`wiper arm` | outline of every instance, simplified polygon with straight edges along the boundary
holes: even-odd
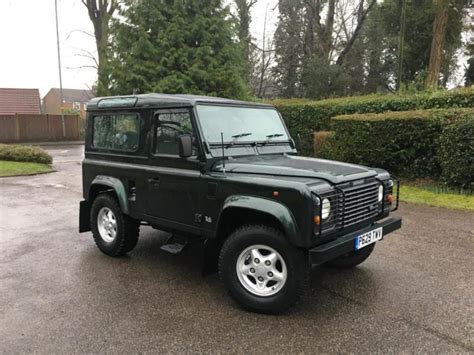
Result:
[[[269,140],[273,138],[280,137],[284,135],[282,134],[277,133],[275,134],[271,134],[266,136],[268,139]]]
[[[231,136],[235,140],[239,139],[239,138],[247,136],[252,135],[252,133],[242,133],[240,134],[239,134]]]
[[[270,142],[271,140],[272,139],[278,137],[284,136],[285,135],[278,133],[274,133],[276,134],[271,134],[266,136],[267,140],[264,141],[260,144],[264,145]]]
[[[229,147],[233,146],[236,141],[241,138],[244,137],[251,135],[253,134],[249,132],[244,132],[246,133],[243,133],[231,136],[234,139],[229,143],[228,147]]]

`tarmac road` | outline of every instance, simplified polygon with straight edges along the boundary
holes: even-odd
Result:
[[[193,248],[175,256],[159,250],[166,234],[143,227],[138,246],[128,257],[116,259],[105,256],[96,248],[89,233],[78,234],[78,203],[81,198],[81,173],[82,145],[46,147],[54,156],[56,173],[26,177],[0,178],[0,353],[38,352],[42,353],[217,352],[333,353],[338,352],[474,352],[474,272],[474,214],[430,207],[402,204],[403,228],[378,244],[368,261],[352,271],[337,271],[321,268],[313,270],[310,286],[303,301],[287,314],[278,317],[243,312],[227,295],[216,276],[201,278],[199,256]]]

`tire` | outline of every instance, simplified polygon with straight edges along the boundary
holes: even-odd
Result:
[[[219,275],[232,298],[244,308],[250,311],[261,313],[278,314],[284,312],[296,303],[302,296],[309,270],[306,253],[289,244],[282,232],[274,228],[262,225],[247,225],[237,229],[228,237],[224,243],[219,256]],[[260,275],[263,281],[257,284],[257,279]],[[238,271],[245,269],[247,274]],[[256,258],[259,263],[255,263]]]
[[[139,222],[126,215],[123,214],[116,198],[108,194],[100,194],[93,202],[91,210],[91,227],[94,240],[98,248],[105,254],[114,257],[123,255],[132,250],[136,245],[138,241],[139,231],[140,226]],[[104,219],[110,222],[106,228],[103,223]]]
[[[343,269],[347,269],[355,267],[365,261],[371,254],[375,246],[375,243],[367,246],[357,251],[353,251],[330,261],[325,264],[327,266],[332,268]]]

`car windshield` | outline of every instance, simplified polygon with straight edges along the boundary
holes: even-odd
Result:
[[[235,107],[227,106],[197,105],[197,110],[204,137],[210,143],[221,143],[221,131],[223,135],[224,142],[254,142],[271,140],[276,141],[289,140],[286,130],[278,113],[275,109],[269,108]]]

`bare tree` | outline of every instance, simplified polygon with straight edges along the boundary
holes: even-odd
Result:
[[[110,21],[118,5],[117,0],[82,0],[82,2],[86,7],[88,11],[89,17],[93,24],[97,50],[97,62],[98,72],[97,95],[102,96],[109,94],[108,53],[108,45],[110,29]]]
[[[336,65],[342,65],[345,58],[354,44],[354,43],[360,34],[368,14],[377,1],[375,0],[370,0],[369,4],[366,9],[364,6],[365,0],[360,0],[357,12],[357,24],[351,36],[347,40],[344,47],[340,53],[336,61]]]
[[[342,65],[345,58],[354,44],[360,33],[368,14],[377,1],[375,0],[369,0],[366,7],[366,0],[359,0],[355,13],[348,13],[348,5],[356,2],[354,1],[345,2],[340,0],[330,0],[326,1],[318,0],[305,0],[306,16],[306,42],[305,40],[306,55],[313,55],[330,60],[336,48],[342,46],[335,62],[338,65]],[[344,32],[345,40],[342,41],[341,31]],[[346,25],[348,21],[351,21],[351,26]],[[338,8],[338,16],[335,15]],[[322,19],[324,13],[325,20]]]
[[[257,96],[261,98],[265,96],[268,83],[268,71],[273,61],[273,54],[274,50],[271,46],[271,42],[267,42],[266,34],[267,28],[268,3],[267,2],[265,13],[262,36],[262,48],[254,47],[261,53],[258,83],[258,89],[256,90]],[[270,47],[270,49],[267,48]]]

